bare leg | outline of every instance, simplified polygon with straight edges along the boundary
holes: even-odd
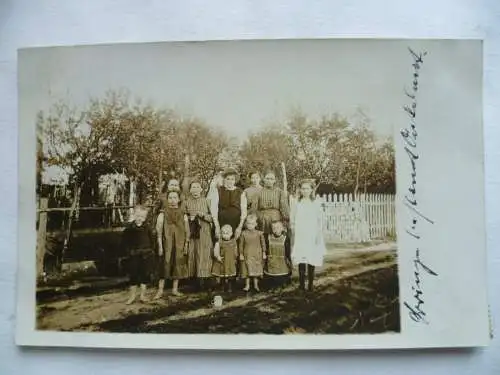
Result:
[[[137,286],[135,285],[134,285],[130,287],[130,296],[128,300],[126,302],[127,305],[129,305],[133,303],[135,301],[136,297]]]
[[[156,300],[162,297],[164,292],[164,288],[165,280],[160,278],[158,286],[158,290],[153,299]]]
[[[254,277],[253,280],[253,286],[255,290],[255,291],[260,292],[259,283],[259,279],[258,277]]]
[[[143,302],[148,302],[149,300],[146,296],[146,284],[140,284],[140,301]]]
[[[246,278],[245,279],[245,285],[243,289],[246,293],[247,292],[250,290],[250,278],[248,277]]]
[[[172,294],[175,296],[180,296],[183,294],[178,291],[179,280],[178,279],[174,279],[173,282],[172,290]]]

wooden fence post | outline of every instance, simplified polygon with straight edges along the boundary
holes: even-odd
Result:
[[[41,198],[40,203],[39,224],[37,234],[36,262],[37,277],[39,278],[43,276],[44,268],[44,259],[46,248],[47,219],[48,214],[46,210],[48,207],[48,198]]]

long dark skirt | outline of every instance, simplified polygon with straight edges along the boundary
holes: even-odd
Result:
[[[230,207],[222,210],[219,212],[218,219],[220,227],[221,228],[225,225],[229,225],[233,228],[233,235],[240,222],[241,215],[241,211],[238,209],[234,207]]]
[[[128,260],[128,273],[131,285],[146,284],[151,281],[151,264],[153,255],[151,251],[151,253],[140,253],[131,255]]]

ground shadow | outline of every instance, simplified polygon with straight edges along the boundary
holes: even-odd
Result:
[[[288,290],[281,292],[267,293],[240,306],[230,307],[219,310],[210,309],[208,314],[190,318],[188,313],[193,310],[207,307],[208,300],[204,298],[192,298],[186,301],[181,300],[173,305],[161,307],[155,310],[101,323],[93,327],[94,330],[110,332],[151,333],[180,333],[184,334],[217,333],[264,333],[268,334],[297,333],[369,333],[400,332],[399,295],[397,268],[394,266],[367,272],[359,275],[346,278],[325,286],[320,286],[312,293],[301,293],[296,290]],[[173,314],[177,314],[177,319],[165,320]],[[87,329],[84,325],[79,329]]]

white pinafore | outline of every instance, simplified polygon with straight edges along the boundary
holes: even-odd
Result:
[[[326,248],[323,236],[323,214],[320,202],[315,200],[303,199],[300,201],[296,202],[292,214],[293,240],[291,256],[293,264],[297,265],[301,263],[309,264],[314,266],[321,267],[326,253]]]

